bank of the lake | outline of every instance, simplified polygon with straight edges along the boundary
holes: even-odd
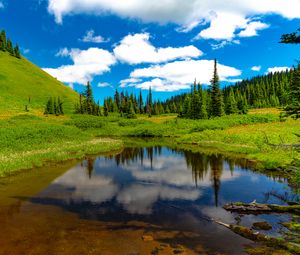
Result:
[[[54,118],[42,117],[31,115],[19,115],[8,119],[0,120],[0,177],[8,175],[24,169],[29,169],[35,167],[40,167],[47,164],[64,161],[72,159],[80,159],[87,155],[123,150],[123,142],[119,139],[106,138],[96,137],[75,127],[63,125],[68,117]]]
[[[172,144],[183,149],[192,146],[193,150],[205,151],[211,153],[220,153],[230,156],[243,158],[255,162],[255,167],[261,169],[276,170],[281,172],[294,169],[288,172],[289,176],[297,177],[299,164],[300,153],[296,149],[269,145],[272,144],[291,144],[299,142],[300,121],[290,119],[281,123],[278,112],[265,113],[264,111],[245,115],[233,115],[207,120],[189,120],[177,118],[175,115],[157,116],[150,118],[139,116],[135,119],[127,119],[114,115],[107,117],[102,117],[71,115],[60,117],[51,117],[28,115],[20,115],[0,120],[1,135],[0,152],[1,161],[0,168],[1,175],[15,170],[39,166],[48,161],[64,160],[74,158],[80,158],[87,154],[99,153],[121,149],[124,141],[129,137],[135,138],[140,137],[165,138]]]

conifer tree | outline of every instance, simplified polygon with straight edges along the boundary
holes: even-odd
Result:
[[[141,113],[142,115],[143,111],[143,104],[144,104],[143,100],[142,91],[140,90],[138,102],[140,114]]]
[[[134,118],[136,117],[133,104],[132,100],[129,100],[128,104],[127,108],[128,107],[126,115],[127,115],[127,118]]]
[[[105,100],[103,109],[104,111],[104,116],[107,117],[109,113],[109,109],[107,101]]]
[[[86,109],[85,109],[87,114],[92,114],[92,106],[94,103],[93,95],[92,90],[92,88],[90,83],[88,80],[87,84],[86,89],[84,93],[85,99],[85,105]]]
[[[5,51],[6,51],[6,42],[7,44],[6,34],[4,30],[2,30],[0,34],[0,50]]]
[[[59,116],[60,115],[64,115],[63,104],[63,103],[60,99],[60,97],[58,97],[57,101],[58,111]]]
[[[213,77],[211,81],[211,111],[213,117],[218,117],[223,115],[224,113],[224,105],[222,93],[221,88],[220,90],[219,77],[217,71],[217,61],[215,58],[214,63],[214,70]]]
[[[190,118],[191,114],[191,102],[190,95],[186,95],[184,100],[183,107],[182,116],[185,118]]]
[[[120,107],[120,96],[118,91],[117,89],[114,96],[114,100],[117,107],[117,111],[119,111]]]
[[[288,99],[289,103],[285,108],[285,111],[287,116],[291,116],[296,119],[300,118],[300,64],[298,64],[293,70],[293,74],[291,83],[289,89]]]
[[[152,91],[151,87],[149,87],[149,91],[147,103],[147,113],[150,118],[152,115]]]
[[[8,39],[6,45],[6,49],[10,54],[10,55],[14,56],[14,51],[12,43],[10,39]]]
[[[207,92],[202,90],[201,86],[200,88],[199,86],[198,91],[200,99],[200,113],[199,115],[200,119],[206,119],[208,118],[207,107]]]
[[[238,111],[237,104],[234,93],[232,88],[231,87],[230,92],[226,100],[226,114],[230,115],[231,114],[236,114]]]
[[[18,44],[17,44],[14,49],[14,55],[15,57],[20,59],[21,57],[21,56]]]

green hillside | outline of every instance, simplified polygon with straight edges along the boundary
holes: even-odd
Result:
[[[56,97],[60,96],[64,103],[64,112],[72,112],[74,108],[74,104],[78,98],[78,94],[71,89],[60,82],[23,57],[20,59],[10,56],[8,52],[4,52],[0,51],[0,115],[8,115],[16,113],[25,112],[25,105],[28,105],[29,111],[36,113],[43,113],[46,102],[49,97]]]

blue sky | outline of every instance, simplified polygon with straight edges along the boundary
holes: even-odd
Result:
[[[157,1],[141,0],[80,0],[0,0],[0,29],[5,29],[9,37],[21,46],[23,55],[52,75],[80,92],[84,85],[89,79],[93,85],[95,97],[101,100],[105,97],[113,94],[115,89],[137,92],[141,89],[146,93],[149,86],[153,88],[155,98],[163,99],[187,90],[195,78],[203,84],[208,84],[212,73],[213,59],[217,57],[219,64],[219,74],[223,84],[230,84],[237,80],[292,66],[296,59],[300,59],[300,45],[284,45],[278,43],[281,34],[295,31],[300,25],[300,0],[251,0],[245,1],[235,0],[219,1],[197,0],[161,0]]]

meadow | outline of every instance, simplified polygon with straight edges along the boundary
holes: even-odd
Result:
[[[30,168],[43,165],[45,162],[66,160],[73,158],[81,158],[88,154],[92,154],[122,149],[125,140],[133,138],[163,138],[174,146],[184,149],[192,145],[199,150],[208,150],[214,153],[228,154],[248,159],[256,162],[257,169],[288,170],[299,164],[300,152],[293,149],[270,145],[270,144],[297,143],[299,139],[295,134],[299,134],[300,121],[290,119],[281,123],[277,111],[269,111],[253,112],[247,115],[232,115],[206,120],[193,120],[181,119],[174,115],[164,115],[151,117],[139,116],[135,119],[120,118],[117,114],[106,117],[101,117],[82,115],[70,115],[57,117],[53,116],[40,116],[25,114],[15,116],[0,120],[1,131],[0,136],[0,172],[2,176],[16,170]]]

